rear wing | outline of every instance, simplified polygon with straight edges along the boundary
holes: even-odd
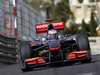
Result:
[[[48,30],[48,24],[50,23],[42,23],[40,24],[36,24],[35,28],[36,30],[37,35],[38,34],[41,33],[46,33]],[[54,29],[59,30],[63,30],[64,28],[64,23],[62,22],[53,22],[55,23],[51,23],[54,27]]]

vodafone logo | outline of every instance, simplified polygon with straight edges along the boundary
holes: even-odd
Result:
[[[64,29],[64,23],[62,22],[58,22],[60,23],[53,23],[54,28],[58,30]]]
[[[48,25],[46,24],[39,24],[35,27],[39,29],[42,28],[47,28]]]
[[[38,33],[42,33],[47,32],[48,28],[48,23],[43,23],[41,24],[37,24],[36,27],[36,32]],[[62,22],[54,22],[56,23],[52,23],[52,24],[56,30],[60,30],[64,29],[64,23]]]
[[[60,24],[60,26],[65,24],[63,22],[59,22],[57,23],[51,23],[55,26],[59,26]]]

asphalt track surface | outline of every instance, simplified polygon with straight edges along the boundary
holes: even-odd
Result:
[[[51,68],[34,71],[26,72],[23,73],[20,69],[18,64],[7,66],[0,66],[0,75],[100,75],[100,55],[95,55],[97,56],[93,56],[93,62],[92,63],[82,64],[76,64],[72,66],[68,66],[57,68]],[[0,65],[4,65],[2,64],[0,64]]]

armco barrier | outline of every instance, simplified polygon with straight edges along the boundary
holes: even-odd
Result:
[[[95,55],[100,54],[100,37],[89,37],[89,40],[91,49],[92,55]]]
[[[0,33],[0,62],[5,63],[12,63],[10,64],[16,63],[16,48],[17,50],[16,43],[16,38],[6,37],[8,36],[2,35]]]

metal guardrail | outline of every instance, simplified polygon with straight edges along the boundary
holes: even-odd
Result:
[[[16,43],[16,39],[14,38],[7,37],[3,35],[0,35],[0,61],[1,63],[12,64],[16,63],[16,53],[17,55],[16,48],[17,50]]]
[[[15,64],[16,62],[16,56],[11,55],[9,54],[10,55],[4,54],[0,54],[0,62],[2,63],[11,64]]]

